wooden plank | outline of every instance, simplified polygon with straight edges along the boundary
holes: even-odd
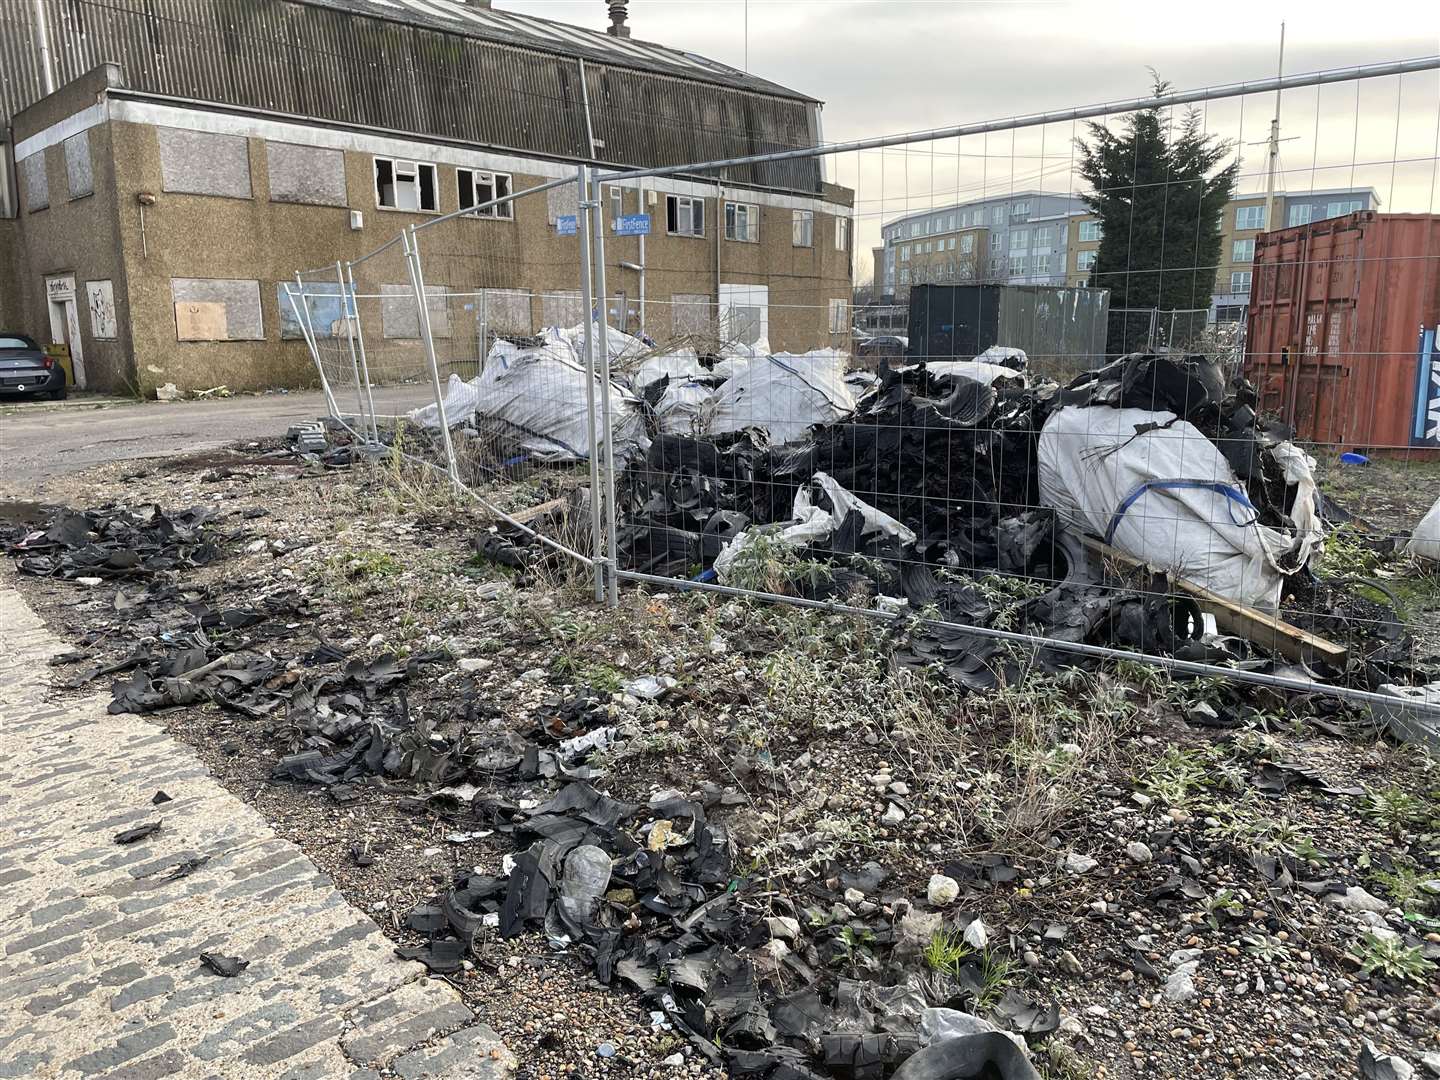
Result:
[[[1311,633],[1270,614],[1236,603],[1195,584],[1167,574],[1093,537],[1080,536],[1083,546],[1102,557],[1127,566],[1163,574],[1179,589],[1194,598],[1202,611],[1212,616],[1220,629],[1244,638],[1261,647],[1277,652],[1294,662],[1319,658],[1336,667],[1344,667],[1348,656],[1348,649]]]
[[[510,515],[513,520],[520,524],[526,524],[555,510],[564,507],[568,502],[567,498],[562,497],[548,501]]]

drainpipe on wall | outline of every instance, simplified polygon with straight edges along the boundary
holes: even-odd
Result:
[[[56,86],[46,18],[43,0],[32,0],[35,23],[35,35],[39,53],[43,93],[47,96],[54,93]]]

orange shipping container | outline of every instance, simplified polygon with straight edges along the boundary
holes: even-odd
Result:
[[[1260,393],[1260,407],[1295,427],[1299,439],[1364,451],[1440,447],[1440,432],[1420,421],[1432,406],[1435,382],[1420,355],[1422,332],[1440,323],[1440,215],[1378,214],[1366,211],[1261,235],[1256,242],[1246,348],[1246,373]]]

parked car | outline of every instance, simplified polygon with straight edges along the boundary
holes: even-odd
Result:
[[[66,398],[68,386],[64,368],[51,357],[31,338],[23,334],[0,330],[0,395],[44,395],[56,400]]]
[[[906,354],[908,347],[908,338],[898,335],[879,335],[863,340],[856,345],[856,356],[866,358],[897,356],[902,356]]]

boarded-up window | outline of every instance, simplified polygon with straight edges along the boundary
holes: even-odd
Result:
[[[532,331],[531,293],[527,290],[481,289],[475,298],[477,322],[483,322],[491,332],[500,334],[529,335]]]
[[[347,198],[343,151],[268,141],[266,145],[271,200],[277,202],[341,206],[347,205]]]
[[[33,212],[48,207],[49,203],[48,186],[44,150],[22,160],[19,169],[22,178],[24,204],[27,211]]]
[[[381,284],[382,335],[386,338],[415,339],[420,338],[420,325],[412,287],[407,284]],[[432,337],[447,338],[451,336],[448,287],[443,285],[427,285],[426,290]]]
[[[118,324],[115,308],[112,283],[109,279],[86,282],[87,304],[89,312],[92,337],[98,340],[112,340],[118,338]]]
[[[565,185],[547,190],[547,211],[548,223],[553,226],[559,216],[573,216],[578,215],[578,208],[577,187],[573,185]]]
[[[83,131],[63,141],[67,173],[67,180],[70,198],[74,199],[94,194],[93,172],[87,131]]]
[[[337,284],[309,285],[301,296],[298,287],[285,281],[276,286],[282,340],[302,339],[306,336],[301,320],[308,317],[309,327],[316,338],[344,337],[347,333],[345,322],[345,300]],[[350,306],[353,315],[355,305],[352,299]],[[291,293],[295,294],[292,302]]]
[[[156,129],[159,143],[163,188],[167,192],[215,195],[249,199],[252,195],[247,140],[243,137],[160,127]]]
[[[693,334],[709,334],[713,332],[714,304],[709,294],[676,294],[672,297],[671,308],[672,334],[676,337]]]
[[[570,327],[579,324],[583,321],[583,304],[578,290],[565,290],[553,292],[548,292],[542,295],[542,324],[546,326]]]
[[[177,339],[183,341],[264,340],[259,281],[239,279],[200,279],[172,278],[171,283],[177,323]]]

